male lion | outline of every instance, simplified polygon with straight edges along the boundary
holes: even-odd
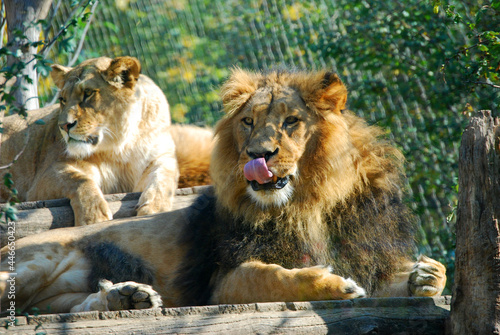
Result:
[[[75,214],[75,226],[83,225],[112,219],[112,214],[102,194],[143,191],[138,204],[137,215],[143,215],[170,210],[179,175],[175,153],[175,146],[168,129],[170,122],[169,106],[163,92],[147,77],[140,74],[141,66],[137,59],[130,57],[120,57],[113,59],[101,57],[88,60],[73,68],[54,65],[51,74],[60,91],[60,104],[35,111],[30,111],[27,122],[30,126],[27,146],[12,170],[13,177],[20,201],[41,200],[68,197]],[[26,137],[27,123],[17,115],[7,117],[2,120],[5,131],[1,138],[0,166],[12,162],[17,154],[22,151]],[[1,188],[0,201],[6,201],[8,196],[7,189]],[[31,124],[38,119],[44,120],[45,126]]]
[[[357,298],[367,296],[435,296],[442,292],[446,280],[445,269],[442,264],[423,256],[415,263],[408,261],[414,249],[412,217],[402,202],[401,153],[379,138],[383,131],[367,125],[359,118],[343,110],[346,99],[346,88],[335,74],[327,72],[283,72],[255,73],[235,70],[221,91],[226,114],[216,128],[216,141],[210,169],[215,192],[202,195],[190,208],[147,217],[122,220],[103,225],[58,229],[17,241],[16,248],[16,308],[23,310],[34,307],[54,312],[157,307],[162,301],[165,306]],[[8,270],[8,249],[4,247],[2,270]],[[2,299],[2,306],[7,306],[6,293]]]

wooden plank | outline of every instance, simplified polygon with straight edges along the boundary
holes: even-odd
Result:
[[[472,117],[468,126],[463,132],[459,155],[459,189],[456,231],[456,265],[450,326],[452,334],[500,334],[500,326],[500,206],[500,118],[493,118],[490,111],[479,111]]]
[[[18,325],[8,330],[8,334],[23,334],[33,332],[38,323],[42,325],[36,331],[44,331],[48,334],[125,334],[247,334],[251,333],[268,334],[384,334],[424,334],[428,335],[445,333],[445,322],[449,314],[449,296],[435,299],[427,298],[393,298],[361,299],[342,301],[330,301],[283,303],[260,303],[236,305],[222,305],[109,312],[90,312],[70,314],[46,315],[35,317],[18,317]],[[7,320],[0,318],[0,324]],[[0,330],[0,334],[7,332]]]
[[[18,211],[18,219],[15,223],[15,236],[17,240],[28,235],[39,233],[47,230],[56,228],[69,227],[74,225],[74,215],[68,198],[51,200],[24,202],[17,205]],[[115,219],[129,217],[136,215],[135,208],[141,193],[127,193],[121,194],[104,195],[107,201]],[[179,209],[189,206],[199,194],[212,186],[197,186],[197,187],[178,189],[174,198],[173,209]],[[7,233],[8,228],[6,224],[0,224],[0,245],[3,246],[7,243],[8,234]]]

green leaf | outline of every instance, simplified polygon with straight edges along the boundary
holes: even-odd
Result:
[[[34,122],[34,123],[38,125],[44,125],[46,124],[44,120],[43,119],[39,119]]]
[[[479,50],[484,51],[482,52],[486,52],[490,49],[485,45],[479,45]]]
[[[17,210],[15,207],[10,206],[10,204],[5,204],[3,208],[2,207],[2,212],[4,212],[7,219],[8,219],[11,221],[17,221],[17,215],[16,215],[18,211]]]
[[[118,27],[113,23],[108,21],[106,21],[103,23],[104,27],[105,27],[115,32],[115,33],[119,31]]]

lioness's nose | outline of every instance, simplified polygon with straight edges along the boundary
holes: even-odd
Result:
[[[273,151],[265,150],[255,150],[247,149],[247,155],[253,159],[264,157],[263,158],[267,161],[273,156],[277,154],[279,150],[279,148],[277,148]]]
[[[77,124],[77,121],[75,121],[71,123],[67,123],[60,125],[60,128],[67,132],[69,132],[69,130]]]

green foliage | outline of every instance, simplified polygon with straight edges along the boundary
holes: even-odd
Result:
[[[441,70],[444,73],[449,72],[447,69],[452,62],[460,64],[459,68],[462,80],[473,89],[477,86],[488,86],[496,89],[500,89],[500,25],[498,25],[500,18],[500,0],[484,1],[480,1],[465,15],[453,5],[446,1],[434,0],[433,3],[435,13],[442,6],[447,17],[451,19],[455,24],[465,27],[468,39],[456,46],[452,55],[446,59]]]

